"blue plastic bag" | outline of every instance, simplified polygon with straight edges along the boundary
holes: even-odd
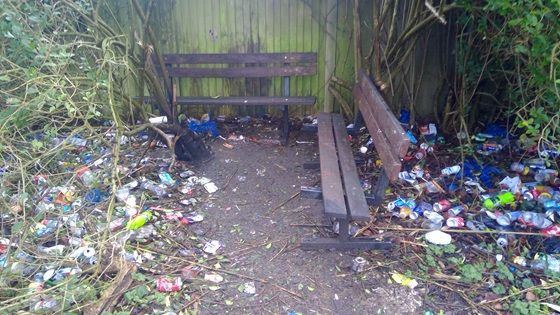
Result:
[[[217,125],[216,127],[215,122],[211,121],[203,122],[204,123],[199,122],[191,121],[188,126],[189,129],[195,132],[202,133],[211,133],[212,138],[216,138],[219,134],[218,133]]]

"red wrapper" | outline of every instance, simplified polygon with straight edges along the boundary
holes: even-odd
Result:
[[[168,221],[172,221],[179,220],[183,218],[183,214],[180,212],[173,212],[171,213],[170,213],[163,215],[163,219],[167,220]]]
[[[182,281],[180,277],[171,278],[169,277],[165,277],[165,276],[158,279],[157,278],[156,285],[158,291],[163,292],[170,292],[177,291],[181,290],[182,286]]]
[[[541,234],[542,234],[549,236],[555,236],[560,235],[560,226],[559,224],[555,224],[551,226],[542,230],[541,229]]]

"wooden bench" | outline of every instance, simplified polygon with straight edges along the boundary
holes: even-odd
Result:
[[[283,112],[283,135],[282,144],[286,145],[289,135],[289,118],[288,105],[304,105],[311,106],[315,104],[316,98],[311,96],[291,96],[290,87],[290,77],[299,76],[311,76],[317,74],[317,53],[251,53],[217,54],[163,54],[163,59],[167,76],[171,79],[172,85],[176,86],[174,79],[188,78],[192,79],[203,78],[241,79],[283,77],[283,95],[274,96],[260,95],[239,95],[235,96],[225,95],[212,96],[206,95],[176,95],[176,87],[172,90],[171,103],[178,105],[208,105],[265,106],[281,106],[280,110]],[[158,75],[163,77],[164,73],[161,68],[157,66],[157,60],[152,60]],[[145,102],[153,101],[148,97]]]
[[[307,238],[302,240],[302,249],[375,249],[390,248],[391,242],[378,241],[368,238],[349,238],[349,221],[370,221],[369,205],[381,205],[389,183],[396,180],[401,169],[401,159],[405,155],[409,145],[409,139],[405,132],[370,79],[364,71],[360,71],[358,81],[354,87],[352,93],[354,100],[359,106],[359,111],[356,117],[353,131],[358,132],[364,121],[370,134],[383,166],[372,195],[365,195],[361,185],[355,161],[348,138],[348,132],[343,118],[340,114],[318,113],[319,163],[321,175],[321,188],[311,187],[301,187],[301,197],[322,198],[324,203],[324,212],[328,218],[336,220],[339,225],[338,238]],[[304,168],[312,168],[317,163],[308,163]]]

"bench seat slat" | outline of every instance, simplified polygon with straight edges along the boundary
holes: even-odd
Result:
[[[342,183],[335,144],[331,116],[327,113],[318,113],[318,135],[321,140],[319,144],[319,154],[321,169],[321,183],[325,212],[327,216],[340,219],[347,219],[347,214],[345,200],[342,188]]]
[[[361,88],[363,96],[366,98],[369,104],[375,104],[375,106],[359,106],[365,122],[373,120],[377,117],[382,118],[377,121],[379,127],[384,133],[391,145],[397,153],[398,157],[401,158],[405,156],[409,146],[409,139],[405,132],[389,108],[381,95],[368,77],[363,68],[359,73],[358,83],[355,87]],[[370,133],[373,133],[373,129],[369,129]],[[363,102],[360,104],[364,105],[367,103]]]
[[[235,63],[239,64],[248,63],[317,63],[317,53],[313,52],[309,52],[307,53],[249,53],[227,54],[216,53],[214,54],[163,54],[164,63],[169,64],[220,64]],[[157,64],[157,60],[154,60],[154,64]]]
[[[169,77],[175,77],[204,78],[249,78],[272,77],[294,76],[315,75],[317,71],[316,65],[310,65],[308,66],[266,66],[244,67],[205,68],[175,67],[166,67]],[[158,75],[162,75],[160,68],[157,67]]]
[[[400,160],[391,144],[386,137],[384,132],[379,128],[382,128],[381,121],[386,121],[389,116],[386,115],[382,116],[375,116],[371,108],[367,103],[368,101],[364,95],[358,84],[354,88],[352,93],[355,100],[358,104],[369,132],[373,140],[374,145],[382,161],[383,166],[388,177],[391,182],[394,182],[397,178],[401,168],[401,164]],[[403,129],[399,124],[398,128]],[[388,114],[392,115],[394,114],[390,113]]]
[[[337,145],[341,171],[347,202],[350,219],[361,221],[369,221],[370,216],[368,207],[358,174],[355,161],[349,141],[344,118],[339,114],[332,114],[334,132]]]

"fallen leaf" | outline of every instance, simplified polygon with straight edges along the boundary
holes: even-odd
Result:
[[[526,294],[526,299],[529,301],[535,301],[537,298],[535,294],[531,291],[528,291]]]

